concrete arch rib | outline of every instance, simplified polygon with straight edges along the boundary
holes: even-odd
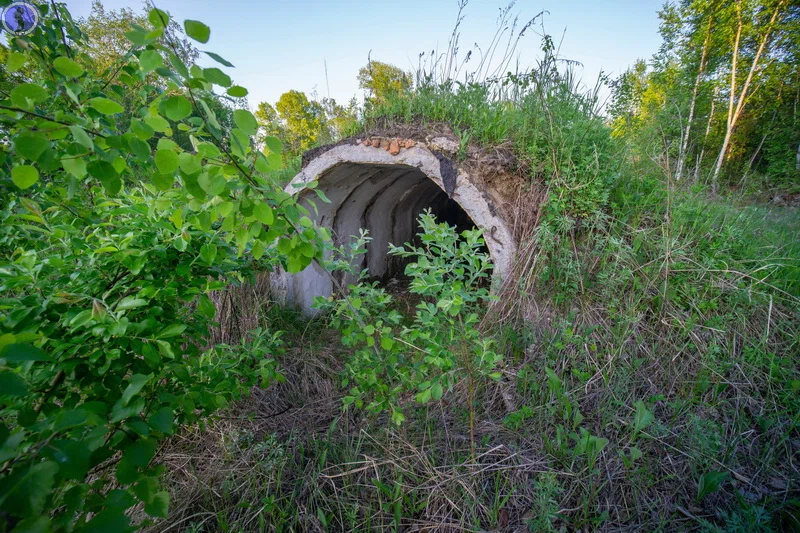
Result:
[[[337,244],[346,244],[363,228],[368,230],[373,239],[362,262],[373,276],[382,276],[389,272],[386,254],[388,243],[401,244],[413,238],[416,217],[426,207],[442,200],[445,189],[439,157],[424,146],[407,147],[394,156],[384,149],[358,144],[347,144],[332,148],[314,158],[286,187],[287,192],[301,195],[301,199],[311,199],[311,194],[302,187],[314,180],[332,203],[315,202],[316,210],[309,208],[312,218],[318,223],[331,229]],[[505,278],[510,271],[515,245],[511,231],[499,216],[471,176],[459,169],[451,197],[478,228],[483,228],[486,244],[495,266],[494,273],[495,278]],[[279,271],[272,276],[273,295],[285,303],[298,306],[306,313],[313,313],[312,304],[315,296],[329,296],[334,288],[330,278],[316,263],[300,273],[292,275]]]

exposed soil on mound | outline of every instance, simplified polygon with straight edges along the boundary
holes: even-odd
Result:
[[[395,155],[400,149],[416,146],[426,147],[436,155],[442,164],[442,176],[446,186],[449,174],[456,174],[460,171],[469,175],[471,179],[491,200],[492,206],[507,220],[516,222],[515,237],[520,238],[525,222],[518,216],[520,204],[524,205],[526,213],[539,211],[531,208],[541,204],[544,188],[538,180],[531,182],[529,166],[515,155],[511,142],[493,146],[485,146],[470,142],[466,147],[462,147],[458,138],[449,125],[439,122],[424,122],[420,120],[404,123],[396,123],[381,119],[376,124],[357,135],[345,138],[337,142],[315,148],[303,154],[301,168],[305,168],[313,160],[333,148],[344,145],[362,144],[384,149]]]

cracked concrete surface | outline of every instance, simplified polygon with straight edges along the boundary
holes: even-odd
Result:
[[[315,157],[286,187],[286,191],[301,196],[301,200],[314,198],[317,209],[304,202],[315,222],[330,229],[336,245],[346,245],[358,234],[360,228],[367,229],[372,239],[361,266],[368,268],[371,276],[394,275],[396,267],[387,260],[388,243],[399,245],[412,240],[416,230],[416,219],[425,208],[444,209],[450,200],[455,201],[477,227],[484,229],[484,239],[495,266],[494,275],[496,279],[504,278],[510,270],[515,244],[510,230],[494,209],[488,196],[481,191],[476,182],[436,146],[433,151],[423,143],[406,143],[401,139],[387,142],[366,140],[334,147]],[[312,305],[314,297],[331,295],[333,284],[329,275],[314,263],[303,271],[292,275],[279,271],[272,275],[272,290],[275,297],[286,304],[299,306],[305,313],[313,313]],[[332,203],[323,203],[311,192],[301,187],[315,180]],[[352,278],[346,277],[342,280],[345,285],[352,282]],[[445,188],[444,171],[448,182]],[[455,184],[451,184],[454,170]]]

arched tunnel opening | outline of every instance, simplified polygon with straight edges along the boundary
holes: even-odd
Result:
[[[419,235],[420,231],[419,218],[423,212],[430,211],[438,220],[456,228],[457,232],[476,228],[475,224],[461,206],[418,168],[404,165],[385,165],[343,164],[334,168],[331,173],[322,177],[329,198],[339,196],[339,187],[349,191],[338,209],[320,218],[319,223],[330,226],[336,246],[348,246],[363,228],[367,230],[371,240],[368,244],[366,254],[358,258],[357,271],[366,268],[371,278],[385,282],[392,278],[401,277],[408,260],[387,254],[390,243],[397,246],[407,243],[420,244]],[[354,280],[344,277],[341,281],[346,284]]]
[[[397,156],[379,148],[359,145],[336,146],[311,160],[287,187],[287,191],[300,195],[300,201],[316,224],[329,228],[335,245],[347,248],[360,234],[361,229],[367,230],[370,239],[365,252],[356,259],[355,270],[367,269],[370,277],[384,282],[402,277],[407,260],[388,255],[389,243],[397,246],[418,241],[420,214],[429,209],[437,220],[456,227],[458,232],[478,227],[484,229],[486,247],[495,266],[495,277],[505,275],[514,246],[511,234],[479,189],[465,176],[450,172],[449,181],[443,178],[441,157],[424,148],[417,147],[404,150]],[[355,281],[355,276],[341,273],[332,275],[315,262],[298,274],[277,273],[272,278],[273,293],[279,301],[297,305],[312,314],[314,297],[331,295],[339,284],[346,286]],[[317,187],[330,202],[320,202],[315,193],[303,186],[313,181]]]

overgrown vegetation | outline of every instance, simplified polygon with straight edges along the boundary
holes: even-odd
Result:
[[[641,60],[614,82],[614,101],[609,108],[615,135],[624,140],[636,159],[645,166],[654,164],[667,170],[676,182],[704,183],[716,194],[722,185],[751,192],[796,193],[800,177],[798,142],[800,135],[798,54],[800,50],[800,5],[785,0],[718,2],[684,0],[665,4],[660,14],[663,46],[648,64]]]
[[[353,530],[607,530],[786,531],[800,529],[800,400],[800,219],[793,208],[747,203],[730,188],[745,179],[791,195],[798,182],[774,138],[791,139],[796,123],[780,110],[780,128],[742,110],[741,129],[724,120],[722,81],[738,80],[727,41],[741,29],[739,56],[755,64],[761,40],[775,70],[758,70],[760,87],[784,95],[797,93],[790,58],[797,54],[795,5],[744,1],[729,5],[686,2],[663,10],[665,46],[649,74],[640,66],[617,81],[608,121],[599,103],[602,83],[586,88],[542,28],[542,59],[530,69],[508,73],[519,40],[536,30],[539,17],[520,25],[509,8],[501,12],[499,36],[483,54],[459,52],[457,25],[446,52],[423,57],[413,85],[403,73],[378,62],[361,72],[370,95],[359,122],[346,112],[337,131],[321,104],[296,93],[280,109],[238,110],[243,93],[222,71],[191,66],[173,49],[165,12],[151,11],[147,29],[133,27],[131,50],[102,72],[91,72],[92,58],[62,5],[48,30],[14,40],[6,61],[7,99],[0,103],[7,174],[2,186],[0,341],[2,348],[0,523],[8,530],[123,530],[130,522],[156,531]],[[492,268],[477,229],[462,234],[424,214],[418,242],[399,244],[389,252],[406,260],[407,292],[398,296],[352,269],[368,235],[332,260],[322,261],[327,233],[314,227],[279,185],[285,181],[277,135],[289,145],[290,156],[353,130],[406,123],[450,125],[465,155],[475,146],[511,148],[523,183],[517,213],[518,257],[513,275],[490,297],[487,275]],[[313,322],[261,301],[224,286],[280,264],[295,272],[314,259],[359,280],[320,306],[329,312]],[[252,317],[232,319],[258,327],[233,334],[214,323],[233,308]],[[207,41],[207,26],[187,20],[185,32],[199,42]],[[724,154],[757,148],[747,164]],[[258,379],[274,384],[238,402]],[[702,152],[723,153],[719,174]],[[212,94],[212,85],[227,87],[232,101]],[[724,22],[733,32],[703,33]],[[723,122],[733,144],[723,149]],[[713,126],[701,140],[702,120]],[[132,85],[141,99],[129,103]]]
[[[301,210],[268,173],[281,165],[280,141],[268,137],[266,154],[255,149],[251,139],[258,129],[255,117],[245,109],[231,110],[224,126],[212,109],[227,109],[212,91],[215,84],[236,98],[247,94],[221,70],[184,62],[187,40],[176,41],[168,14],[155,8],[126,26],[127,51],[109,63],[94,63],[86,37],[62,4],[38,6],[47,24],[29,35],[14,37],[5,52],[4,91],[0,111],[3,168],[0,286],[3,295],[0,318],[0,442],[0,529],[7,531],[123,531],[131,529],[126,511],[139,502],[151,517],[167,517],[169,496],[159,487],[164,468],[152,463],[160,442],[182,425],[193,423],[240,398],[254,383],[279,378],[275,365],[278,336],[262,330],[256,343],[244,349],[207,345],[208,330],[216,311],[208,293],[226,285],[226,280],[282,261],[290,271],[299,271],[321,254],[324,235],[309,225]],[[199,21],[183,23],[188,38],[207,43],[210,29]],[[209,53],[219,64],[227,61]]]
[[[429,212],[420,217],[420,248],[407,243],[404,247],[390,246],[388,254],[412,260],[404,271],[410,277],[409,292],[422,298],[413,317],[403,317],[394,307],[391,296],[375,282],[365,282],[369,275],[366,269],[359,273],[359,282],[337,301],[318,299],[318,307],[332,311],[331,325],[343,332],[342,346],[354,348],[354,354],[349,358],[344,386],[353,385],[343,403],[365,409],[375,414],[390,410],[392,421],[399,425],[405,420],[399,401],[413,393],[420,404],[440,400],[445,393],[465,379],[467,386],[471,437],[475,420],[475,388],[487,378],[499,379],[501,375],[497,370],[502,358],[492,350],[493,340],[484,337],[478,327],[480,310],[490,299],[487,283],[491,267],[489,255],[481,249],[484,245],[480,230],[468,230],[459,235],[447,224],[438,224]],[[351,262],[366,250],[367,237],[362,237],[353,247],[342,268],[352,270]]]

